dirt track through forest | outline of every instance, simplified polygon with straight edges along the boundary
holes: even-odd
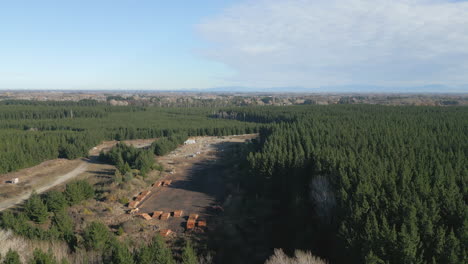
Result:
[[[100,163],[96,163],[97,157],[101,150],[108,150],[118,142],[116,141],[106,141],[93,148],[89,151],[89,158],[82,158],[74,160],[57,159],[46,161],[36,166],[20,170],[16,172],[0,175],[0,211],[4,210],[19,204],[28,199],[33,192],[42,193],[62,184],[85,173],[99,170]],[[140,140],[129,140],[124,142],[139,148],[148,147],[155,139],[142,139]],[[9,180],[16,177],[20,180],[19,184],[15,184],[7,183]]]
[[[35,190],[38,194],[46,191],[73,178],[77,176],[86,171],[89,165],[87,161],[83,161],[80,165],[71,171],[61,176],[56,178],[51,182],[41,186],[36,186]],[[29,198],[32,192],[33,191],[28,191],[17,196],[9,199],[4,200],[0,202],[0,212],[13,206],[21,203]]]

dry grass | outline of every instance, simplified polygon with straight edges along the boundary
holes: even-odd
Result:
[[[285,254],[282,249],[275,249],[274,254],[264,263],[267,264],[326,264],[327,262],[315,256],[314,256],[309,252],[305,252],[298,250],[295,251],[295,253],[294,257],[290,257]]]
[[[75,252],[72,253],[66,243],[62,241],[47,241],[31,240],[15,235],[12,231],[0,229],[0,238],[1,244],[0,249],[0,253],[3,257],[7,253],[9,249],[15,250],[20,256],[22,263],[28,263],[32,256],[34,249],[40,249],[45,252],[51,252],[58,261],[66,260],[70,263],[85,264],[83,263],[92,264],[98,264],[102,263],[102,254],[98,252],[87,251],[83,249],[79,249]]]
[[[59,241],[43,241],[31,240],[15,235],[12,231],[6,230],[0,230],[0,240],[1,242],[0,253],[3,257],[7,253],[9,249],[14,250],[18,252],[23,263],[27,263],[27,262],[31,257],[34,249],[38,248],[46,252],[50,249],[56,258],[60,260],[64,258],[69,260],[69,251],[68,246],[65,242]]]

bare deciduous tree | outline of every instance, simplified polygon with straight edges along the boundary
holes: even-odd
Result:
[[[327,262],[317,257],[312,255],[310,252],[306,252],[298,250],[295,251],[295,253],[294,257],[290,257],[285,254],[282,249],[275,249],[274,254],[264,263],[267,264],[326,264]]]
[[[315,205],[316,214],[323,222],[327,223],[331,221],[333,208],[335,207],[336,203],[335,197],[332,189],[330,185],[329,180],[325,177],[320,175],[315,177],[311,180],[310,187],[310,198]]]

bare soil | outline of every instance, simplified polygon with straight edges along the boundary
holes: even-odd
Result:
[[[0,175],[0,211],[7,209],[20,203],[27,199],[33,191],[41,193],[66,182],[79,176],[84,177],[105,171],[111,170],[113,166],[95,162],[101,150],[107,151],[119,142],[117,141],[105,141],[93,148],[89,152],[89,158],[82,158],[73,160],[61,159],[48,160],[36,166],[20,170],[19,171]],[[138,140],[128,140],[123,142],[139,148],[148,147],[156,139],[142,139]],[[9,182],[14,178],[19,178],[19,184],[14,184]]]
[[[86,179],[97,187],[99,199],[95,200],[89,200],[70,208],[69,212],[75,221],[75,231],[80,232],[90,221],[99,221],[107,224],[114,233],[119,227],[123,227],[125,233],[119,238],[123,240],[131,239],[140,243],[148,241],[158,232],[163,229],[170,229],[174,232],[169,238],[178,238],[191,235],[192,231],[187,233],[186,226],[187,219],[189,214],[199,214],[199,220],[207,221],[207,228],[196,228],[194,232],[210,231],[214,227],[220,207],[225,199],[225,187],[224,176],[230,168],[222,162],[227,159],[226,154],[232,146],[239,144],[256,137],[256,134],[247,135],[218,137],[193,137],[196,143],[182,146],[165,156],[155,158],[164,168],[164,172],[154,171],[150,172],[145,178],[138,176],[131,181],[120,186],[113,181],[115,166],[97,162],[97,156],[101,150],[106,151],[115,145],[118,141],[107,141],[90,150],[89,157],[70,161],[61,159],[47,161],[37,166],[12,173],[1,175],[0,194],[0,211],[18,204],[28,198],[33,189],[42,192],[55,188],[63,188],[63,183],[73,178]],[[156,211],[173,212],[177,210],[183,210],[182,217],[171,217],[167,220],[161,220],[157,219],[145,220],[136,215],[128,214],[129,208],[120,201],[123,198],[132,199],[144,190],[151,190],[151,194],[139,205],[140,213],[152,213]],[[138,147],[148,147],[155,139],[149,140],[134,140],[125,142]],[[172,180],[171,185],[163,187],[151,186],[154,182]],[[20,183],[16,185],[2,183],[16,176],[20,178]],[[10,193],[4,193],[10,187]]]
[[[198,214],[200,220],[208,220],[208,227],[210,224],[209,219],[217,213],[224,199],[225,193],[223,177],[222,173],[224,165],[218,162],[224,151],[236,144],[239,144],[257,136],[253,135],[230,136],[224,137],[197,137],[193,138],[197,143],[182,146],[165,156],[156,158],[158,162],[163,165],[166,171],[161,181],[172,180],[171,185],[166,187],[155,187],[151,188],[151,194],[139,205],[140,213],[151,213],[155,211],[173,212],[177,210],[183,210],[183,216],[179,218],[171,217],[167,220],[161,220],[155,219],[147,221],[157,226],[159,229],[168,228],[177,234],[184,232],[189,214]]]

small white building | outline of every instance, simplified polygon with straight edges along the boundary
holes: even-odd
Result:
[[[11,183],[15,184],[19,183],[19,178],[13,178],[11,181]]]
[[[189,139],[185,141],[184,144],[184,145],[195,144],[196,142],[196,141],[192,139]]]

